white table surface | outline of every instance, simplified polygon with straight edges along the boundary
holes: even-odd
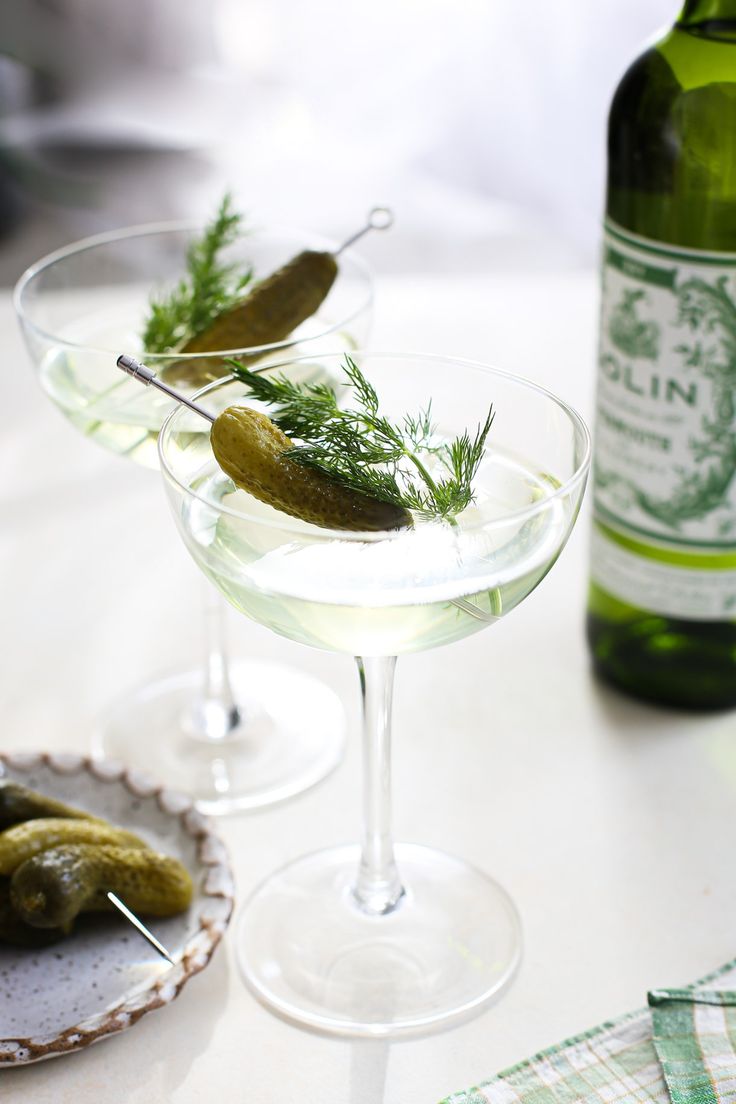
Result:
[[[395,721],[395,827],[399,838],[434,845],[463,856],[498,878],[518,902],[525,930],[525,955],[517,979],[494,1007],[458,1028],[417,1040],[391,1043],[335,1041],[278,1021],[251,997],[236,972],[231,933],[210,964],[171,1005],[122,1034],[80,1053],[0,1075],[2,1104],[190,1104],[207,1100],[263,1104],[432,1104],[543,1047],[644,1003],[647,988],[690,981],[736,955],[736,883],[732,847],[736,822],[736,720],[733,714],[679,715],[636,705],[595,684],[589,673],[583,630],[588,522],[585,513],[558,565],[524,605],[494,629],[444,649],[404,658],[399,663]],[[61,418],[37,388],[5,294],[0,302],[0,340],[5,411],[2,434],[0,748],[86,749],[94,717],[114,696],[148,676],[197,663],[199,640],[198,579],[169,518],[158,477],[94,448]],[[552,386],[589,416],[592,404],[597,293],[592,274],[443,280],[421,277],[384,279],[379,289],[373,346],[455,353],[500,364]],[[232,650],[290,661],[321,677],[345,697],[352,733],[346,760],[324,784],[281,807],[221,821],[242,896],[269,871],[305,851],[358,838],[359,826],[358,684],[349,659],[306,649],[232,615]]]

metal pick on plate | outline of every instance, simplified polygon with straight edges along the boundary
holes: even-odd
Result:
[[[176,964],[170,953],[133,912],[112,892],[107,892],[106,896],[113,905],[147,940],[152,945],[156,951],[172,965]]]

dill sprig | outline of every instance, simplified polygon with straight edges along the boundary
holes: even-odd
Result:
[[[159,298],[152,298],[142,334],[143,347],[147,353],[164,353],[175,349],[208,327],[218,315],[234,306],[242,297],[243,290],[252,278],[252,270],[242,271],[237,264],[224,264],[219,258],[221,251],[236,241],[242,232],[243,216],[232,209],[232,198],[228,192],[223,198],[214,219],[206,226],[201,237],[189,244],[186,255],[186,273],[168,294]]]
[[[346,355],[343,370],[353,390],[354,406],[339,406],[336,393],[325,383],[310,384],[294,383],[282,374],[270,376],[252,371],[236,360],[229,361],[236,376],[247,386],[250,396],[274,408],[271,419],[289,436],[300,442],[287,454],[301,464],[323,472],[347,488],[415,512],[424,517],[452,519],[474,500],[472,483],[484,453],[486,441],[494,416],[492,407],[472,437],[467,431],[449,442],[440,441],[431,414],[431,402],[417,416],[406,415],[397,423],[380,414],[378,395],[352,358]]]

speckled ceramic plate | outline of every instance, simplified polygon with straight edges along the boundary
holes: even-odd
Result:
[[[189,800],[116,763],[95,761],[76,755],[0,754],[0,776],[14,778],[35,789],[101,816],[136,832],[151,845],[183,861],[195,883],[195,897],[186,914],[149,923],[150,929],[169,951],[177,964],[171,967],[122,917],[100,916],[100,923],[86,923],[71,937],[42,950],[15,949],[0,944],[0,1068],[51,1058],[89,1045],[129,1027],[147,1013],[173,1001],[190,978],[207,965],[229,921],[233,905],[233,882],[224,846]]]

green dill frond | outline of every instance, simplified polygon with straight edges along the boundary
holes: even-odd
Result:
[[[450,442],[438,441],[430,404],[416,415],[407,414],[396,424],[379,413],[379,397],[354,360],[345,355],[344,374],[352,388],[353,406],[339,406],[335,392],[325,384],[297,384],[283,376],[254,372],[236,360],[229,361],[235,375],[246,385],[250,396],[273,408],[271,418],[287,435],[300,442],[288,453],[296,462],[321,471],[346,488],[413,511],[425,517],[452,519],[473,501],[473,482],[483,456],[494,415],[491,409],[472,439],[467,431]],[[437,477],[426,466],[433,460]]]
[[[252,278],[252,270],[242,271],[238,265],[222,263],[220,253],[242,235],[243,216],[233,210],[229,192],[223,198],[215,216],[205,229],[201,237],[190,244],[186,256],[186,276],[179,280],[173,289],[164,296],[152,299],[141,337],[144,350],[149,353],[164,353],[174,350],[207,328],[218,315],[230,309],[242,298],[243,292]]]

